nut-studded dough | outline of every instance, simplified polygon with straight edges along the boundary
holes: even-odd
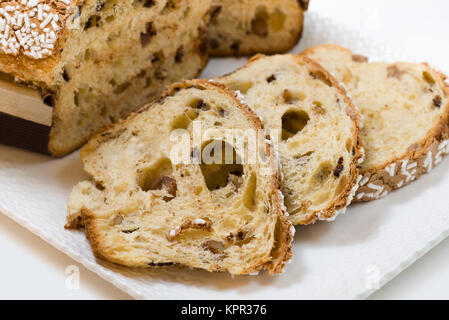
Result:
[[[304,54],[320,63],[328,70],[334,73],[336,78],[345,85],[355,104],[361,110],[364,121],[361,137],[365,145],[366,159],[361,165],[361,176],[360,187],[356,196],[356,201],[368,201],[385,197],[389,192],[407,185],[429,171],[449,153],[449,89],[444,75],[432,69],[427,64],[368,62],[368,58],[353,54],[350,50],[334,45],[324,45],[307,50]]]

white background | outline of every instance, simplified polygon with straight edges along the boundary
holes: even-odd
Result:
[[[360,31],[367,35],[385,43],[391,48],[400,52],[412,52],[437,67],[449,54],[446,33],[449,28],[449,0],[429,0],[424,2],[420,0],[311,0],[311,9]],[[0,214],[0,249],[2,260],[0,271],[0,299],[127,299],[131,298],[80,265],[81,284],[79,290],[70,290],[66,288],[66,268],[77,263],[4,216]],[[375,299],[449,299],[449,240],[448,239],[371,297]]]

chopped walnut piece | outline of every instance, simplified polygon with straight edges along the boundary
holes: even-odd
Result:
[[[440,108],[442,104],[442,100],[441,96],[438,96],[433,99],[433,104],[436,108]]]
[[[169,231],[167,238],[169,241],[173,241],[174,239],[190,229],[200,229],[205,230],[208,232],[212,231],[212,222],[204,220],[205,219],[197,218],[199,219],[185,221],[183,224]]]
[[[122,223],[124,219],[124,217],[120,214],[118,214],[113,220],[113,225],[118,225],[122,224]]]
[[[337,166],[334,170],[334,176],[338,178],[339,178],[341,174],[344,170],[344,164],[343,166],[344,160],[344,158],[342,157],[338,160],[338,164]]]
[[[387,69],[387,77],[390,78],[394,78],[401,79],[402,75],[406,72],[400,70],[397,66],[389,66]]]
[[[173,199],[176,195],[177,189],[177,184],[175,179],[165,176],[162,177],[151,181],[149,189],[152,190],[166,190],[166,192],[171,196],[168,196],[164,197],[164,201],[169,201]]]
[[[224,252],[225,248],[223,242],[214,240],[209,240],[204,243],[203,243],[202,247],[206,250],[207,250],[213,253],[214,254],[221,254]]]
[[[352,60],[355,62],[361,63],[365,63],[368,62],[368,58],[362,55],[359,55],[355,54],[352,56]]]

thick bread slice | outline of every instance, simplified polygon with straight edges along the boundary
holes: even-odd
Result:
[[[296,45],[302,33],[304,17],[304,12],[308,6],[308,0],[299,1],[297,0],[214,0],[213,4],[214,8],[212,20],[209,32],[209,53],[216,56],[245,55],[251,55],[257,53],[279,53],[287,51]]]
[[[361,133],[366,150],[366,158],[361,167],[362,181],[355,200],[368,201],[384,197],[390,192],[408,184],[428,172],[442,160],[443,156],[449,153],[449,91],[445,76],[431,68],[426,64],[398,63],[368,63],[368,59],[339,46],[325,45],[307,50],[304,54],[320,63],[328,70],[333,72],[338,80],[347,87],[348,93],[352,95],[355,105],[359,107],[364,117],[364,127]]]
[[[108,125],[126,117],[147,102],[158,97],[167,85],[180,80],[194,78],[200,73],[208,62],[207,43],[208,28],[212,0],[69,0],[59,1],[37,0],[0,1],[0,8],[7,16],[3,22],[2,33],[4,40],[0,44],[0,77],[33,88],[43,105],[51,108],[52,116],[51,122],[37,125],[29,116],[34,105],[20,106],[26,111],[13,115],[4,108],[3,96],[0,96],[0,128],[8,127],[22,119],[29,121],[22,124],[25,130],[10,130],[9,134],[0,138],[2,142],[45,152],[57,156],[64,156],[86,143],[88,139]],[[31,148],[23,140],[30,140],[44,148]],[[8,118],[1,116],[7,114]]]
[[[230,92],[223,87],[205,81],[197,80],[174,85],[168,89],[159,101],[140,110],[125,121],[113,126],[89,142],[81,151],[86,173],[92,178],[75,187],[70,198],[70,208],[78,207],[93,250],[97,256],[112,262],[131,267],[149,267],[170,264],[179,264],[211,271],[227,271],[232,274],[253,274],[267,268],[271,274],[281,273],[287,261],[291,259],[291,243],[294,229],[286,217],[279,188],[280,178],[277,160],[266,138],[259,119]],[[247,151],[244,143],[240,145],[233,143],[234,133],[238,137],[243,130],[261,134],[257,151],[266,162],[251,162],[243,160]],[[206,149],[212,146],[220,146],[220,152],[223,143],[234,150],[232,158],[224,164],[215,163],[218,149]],[[187,155],[182,162],[175,161],[179,154]],[[213,155],[214,164],[206,161],[206,155]],[[77,220],[76,212],[72,212],[69,223]],[[192,163],[199,155],[203,156],[198,165]],[[200,140],[198,145],[198,124],[201,124]],[[224,154],[228,158],[227,148]]]
[[[241,91],[248,103],[261,118],[278,145],[283,176],[282,189],[290,219],[295,224],[310,224],[318,219],[331,220],[349,205],[357,187],[358,170],[357,166],[362,156],[362,146],[359,142],[359,131],[360,115],[346,95],[344,89],[319,65],[305,57],[289,55],[280,55],[268,57],[259,55],[250,60],[247,65],[233,73],[217,80],[232,89]]]

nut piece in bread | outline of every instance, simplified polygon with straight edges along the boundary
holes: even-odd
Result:
[[[260,116],[271,136],[276,139],[280,157],[281,169],[283,174],[282,189],[290,219],[295,224],[310,224],[318,219],[332,220],[349,205],[357,188],[358,166],[364,150],[359,142],[359,131],[360,115],[344,91],[330,74],[314,62],[304,57],[291,55],[263,56],[259,55],[251,59],[245,66],[233,73],[217,79],[231,89],[239,91],[250,106]]]
[[[445,76],[431,68],[428,64],[368,62],[368,58],[354,54],[350,50],[334,45],[324,45],[307,50],[304,54],[320,63],[328,70],[334,73],[337,79],[345,85],[355,104],[362,112],[364,123],[361,135],[366,151],[366,159],[361,165],[362,177],[356,199],[358,201],[369,201],[382,198],[392,191],[410,183],[429,171],[449,153],[449,90]]]
[[[173,85],[158,101],[146,107],[92,139],[81,151],[85,169],[91,180],[80,183],[72,192],[69,207],[79,209],[67,218],[71,224],[84,223],[87,236],[96,255],[109,261],[126,266],[143,268],[171,264],[178,264],[210,271],[226,271],[232,274],[253,274],[266,269],[272,274],[281,273],[291,256],[291,243],[294,229],[284,211],[279,185],[279,166],[271,146],[265,141],[266,137],[259,119],[229,91],[223,87],[206,81],[196,80]],[[243,160],[248,148],[245,143],[234,143],[233,139],[248,131],[252,133],[262,133],[256,152],[264,161],[251,161]],[[187,161],[178,162],[177,157],[182,154],[187,156]],[[198,144],[198,125],[201,139]]]
[[[257,53],[271,54],[285,52],[295,46],[302,34],[304,18],[304,12],[308,6],[308,1],[288,0],[214,0],[213,4],[212,19],[209,31],[209,50],[210,54],[216,56],[251,55]]]
[[[210,18],[211,0],[159,0],[155,1],[135,0],[84,0],[51,1],[41,0],[1,1],[0,8],[9,18],[4,20],[0,50],[0,71],[12,81],[33,88],[41,96],[42,104],[53,109],[51,122],[43,124],[37,123],[27,116],[32,113],[32,106],[20,116],[8,113],[0,102],[0,128],[10,124],[12,116],[24,128],[18,132],[12,131],[0,138],[2,142],[17,146],[30,147],[25,143],[19,143],[18,139],[32,141],[43,148],[29,148],[59,156],[63,156],[81,146],[92,136],[108,125],[126,116],[151,99],[160,95],[166,85],[182,79],[197,77],[207,62],[207,28]]]

